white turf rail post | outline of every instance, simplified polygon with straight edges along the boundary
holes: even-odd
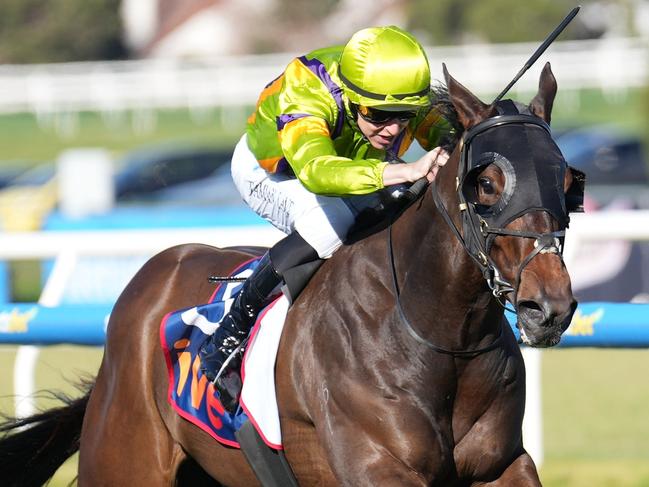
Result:
[[[523,445],[534,461],[537,467],[540,467],[544,460],[543,449],[542,404],[541,379],[541,366],[542,352],[538,349],[527,347],[522,347],[521,351],[525,362],[526,372],[526,401],[525,414],[523,424]]]
[[[40,349],[36,346],[30,345],[23,345],[18,347],[15,359],[13,375],[14,385],[14,400],[15,414],[18,418],[31,416],[35,411],[35,406],[33,398],[33,394],[35,390],[35,371]]]
[[[33,345],[24,345],[18,347],[14,365],[14,382],[15,396],[14,400],[15,414],[18,418],[30,416],[36,412],[36,407],[33,395],[35,391],[35,374],[40,348]],[[62,251],[57,258],[52,273],[52,278],[48,279],[37,304],[48,307],[54,307],[60,304],[67,279],[72,272],[77,259],[75,254],[69,251]],[[61,268],[65,269],[65,276]]]

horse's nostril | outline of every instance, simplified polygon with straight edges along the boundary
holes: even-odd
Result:
[[[570,303],[565,303],[562,307],[557,302],[541,300],[540,302],[531,300],[521,300],[518,304],[518,312],[526,321],[551,326],[558,323],[561,324],[564,330],[569,326],[573,314],[577,306],[577,301],[572,299]]]
[[[534,301],[528,300],[530,301],[519,301],[518,306],[518,312],[524,316],[526,320],[535,322],[539,323],[544,322],[545,314],[542,308],[539,304]]]

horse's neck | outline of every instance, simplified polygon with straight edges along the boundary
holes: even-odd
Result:
[[[431,189],[396,222],[393,229],[393,248],[397,280],[402,293],[401,300],[403,308],[422,336],[438,341],[444,338],[452,343],[447,344],[450,348],[469,347],[482,340],[499,325],[489,325],[502,311],[494,301],[480,272],[435,206]],[[457,199],[454,193],[456,168],[450,166],[438,174],[437,189],[450,215],[457,213]],[[457,335],[447,334],[447,330],[453,330]]]

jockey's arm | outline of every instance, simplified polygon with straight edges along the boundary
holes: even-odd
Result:
[[[280,137],[283,153],[297,177],[307,189],[317,194],[332,195],[347,195],[371,193],[383,188],[383,170],[389,164],[378,159],[353,159],[337,155],[329,130],[327,123],[324,119],[314,116],[307,116],[295,120],[285,125],[280,133]]]
[[[352,159],[336,155],[326,122],[316,117],[304,117],[295,120],[286,125],[280,135],[285,156],[297,176],[307,189],[318,194],[338,195],[363,194],[374,192],[388,186],[416,181],[425,176],[429,181],[433,180],[439,167],[446,163],[448,155],[444,150],[438,147],[428,152],[414,163],[405,163],[389,164],[378,159]]]

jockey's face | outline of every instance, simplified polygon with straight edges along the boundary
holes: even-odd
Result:
[[[405,129],[409,122],[408,120],[395,118],[379,124],[368,121],[359,113],[357,116],[357,123],[360,130],[374,148],[384,150],[391,147],[401,132]]]

